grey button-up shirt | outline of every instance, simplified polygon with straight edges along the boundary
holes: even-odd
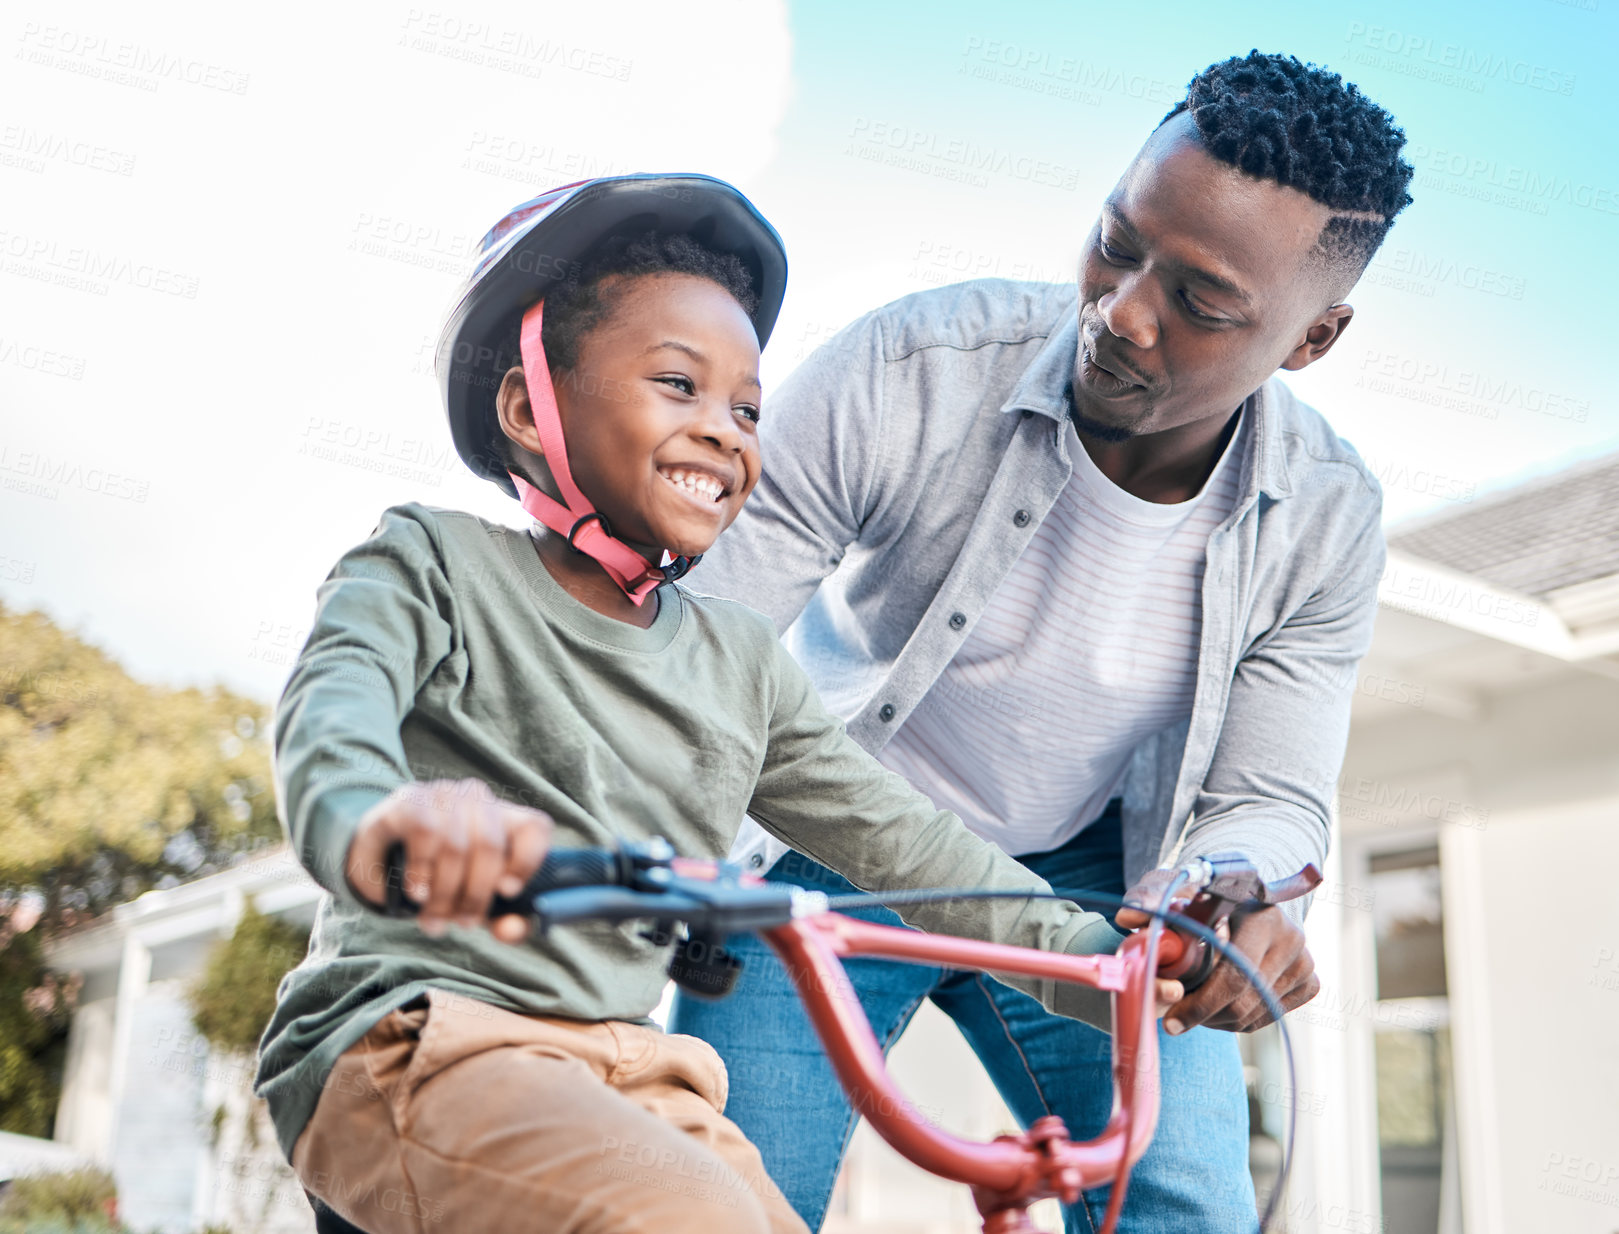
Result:
[[[1074,286],[983,279],[910,295],[854,322],[808,358],[766,401],[760,431],[765,473],[740,517],[686,580],[692,588],[745,601],[769,615],[832,709],[866,750],[879,751],[939,676],[1072,474],[1062,423],[1079,341]],[[1159,732],[1136,747],[1126,779],[1123,815],[1126,883],[1153,866],[1213,852],[1243,851],[1272,879],[1326,858],[1332,797],[1343,757],[1357,663],[1369,645],[1383,560],[1380,490],[1370,471],[1319,415],[1273,378],[1253,394],[1236,507],[1208,540],[1196,685],[1190,719]],[[786,849],[750,824],[732,856],[766,867]]]

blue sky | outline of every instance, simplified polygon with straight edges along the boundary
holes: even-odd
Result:
[[[780,228],[793,265],[788,300],[765,363],[766,394],[806,351],[860,312],[900,296],[973,275],[1068,279],[1098,205],[1141,142],[1200,67],[1251,47],[1289,51],[1344,72],[1404,124],[1418,171],[1415,199],[1353,297],[1357,319],[1333,355],[1290,381],[1361,451],[1384,481],[1390,520],[1461,506],[1508,482],[1619,448],[1619,408],[1604,380],[1619,256],[1619,143],[1612,120],[1619,0],[1353,6],[818,3],[629,3],[544,12],[512,0],[284,7],[273,20],[172,3],[155,9],[36,1],[0,26],[9,64],[0,86],[0,600],[48,610],[154,681],[226,683],[273,699],[308,624],[319,579],[389,504],[415,499],[515,521],[519,511],[450,458],[428,355],[472,242],[507,207],[553,183],[622,170],[700,170],[734,180]]]
[[[1292,380],[1380,470],[1393,520],[1619,445],[1619,406],[1607,393],[1604,340],[1619,320],[1608,290],[1619,280],[1619,138],[1610,115],[1619,27],[1613,0],[1596,9],[1532,0],[1519,4],[1207,5],[939,4],[922,20],[904,6],[806,5],[792,9],[796,95],[781,128],[783,153],[756,185],[793,242],[802,284],[828,266],[869,271],[822,313],[836,319],[862,296],[915,289],[920,275],[972,269],[1066,277],[1101,197],[1191,76],[1210,61],[1250,50],[1285,51],[1341,71],[1403,124],[1418,173],[1413,196],[1373,269],[1351,298],[1360,314],[1336,354]],[[948,181],[952,140],[964,149],[1045,160],[1064,169],[1047,184],[992,174],[986,187]],[[869,210],[858,262],[845,257],[846,221],[862,204]],[[910,155],[914,141],[922,156],[895,168],[860,155]]]

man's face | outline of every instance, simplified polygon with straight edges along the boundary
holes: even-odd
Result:
[[[1182,113],[1154,133],[1115,187],[1087,241],[1079,274],[1080,338],[1073,389],[1076,425],[1103,441],[1120,441],[1231,413],[1278,367],[1301,368],[1326,349],[1305,347],[1308,337],[1330,343],[1349,315],[1346,305],[1331,309],[1337,292],[1319,255],[1310,255],[1330,211],[1301,192],[1246,175],[1204,152],[1190,116]]]
[[[758,346],[751,321],[731,294],[707,279],[681,274],[638,276],[629,287],[618,289],[611,315],[581,339],[576,367],[552,374],[571,472],[581,492],[606,516],[616,537],[650,554],[661,548],[692,557],[706,551],[735,517],[760,476]],[[518,433],[506,432],[532,453],[540,452],[525,394]],[[513,369],[506,383],[522,388],[521,369]]]

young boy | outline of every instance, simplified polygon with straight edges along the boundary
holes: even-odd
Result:
[[[779,238],[734,188],[709,178],[627,176],[573,186],[528,203],[498,225],[443,337],[440,356],[453,437],[470,466],[514,494],[543,525],[526,532],[415,504],[388,509],[371,538],[345,555],[320,590],[317,618],[276,713],[276,778],[284,820],[302,861],[327,890],[305,962],[286,977],[263,1042],[258,1091],[268,1100],[282,1146],[307,1189],[371,1234],[439,1227],[459,1231],[802,1231],[804,1226],[764,1175],[757,1152],[723,1115],[727,1077],[712,1048],[649,1022],[664,986],[668,950],[633,925],[573,926],[530,940],[519,918],[483,923],[493,893],[515,894],[552,844],[603,846],[661,833],[684,855],[723,856],[744,815],[867,889],[973,885],[1045,892],[1047,885],[866,756],[824,709],[764,618],[737,603],[701,597],[674,582],[732,521],[760,476],[758,359],[786,283]],[[914,926],[1075,953],[1112,951],[1120,937],[1101,916],[1051,901],[1010,899],[906,908]],[[407,847],[407,891],[422,904],[419,924],[381,916],[383,854],[397,840]],[[1107,1002],[1093,991],[1028,983],[1052,1009],[1105,1022]]]

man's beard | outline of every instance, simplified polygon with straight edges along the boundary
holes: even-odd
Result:
[[[1064,391],[1068,416],[1075,426],[1077,431],[1085,436],[1107,444],[1120,444],[1131,440],[1138,435],[1135,429],[1095,420],[1080,412],[1072,384]],[[1150,414],[1150,405],[1142,411],[1141,419],[1146,419]]]

